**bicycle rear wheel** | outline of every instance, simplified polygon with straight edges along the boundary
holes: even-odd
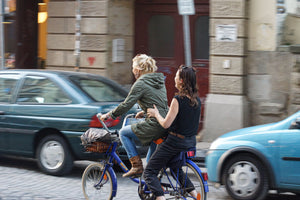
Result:
[[[109,200],[113,199],[112,194],[113,187],[112,182],[111,175],[108,170],[106,170],[104,176],[103,174],[104,166],[104,164],[98,163],[93,163],[95,164],[90,164],[85,170],[82,176],[82,186],[84,197],[88,200],[95,200],[93,199],[102,200]],[[99,184],[99,182],[101,178],[102,174],[103,175],[103,179]]]
[[[162,187],[164,190],[166,199],[185,199],[190,200],[194,199],[201,200],[206,200],[207,196],[206,192],[205,191],[204,184],[200,176],[197,171],[193,166],[186,162],[186,166],[183,166],[182,169],[183,174],[180,182],[175,181],[178,179],[175,171],[175,176],[170,175],[170,169],[167,170],[167,172],[168,176],[164,175],[161,177],[161,181]],[[188,179],[190,180],[193,185],[196,192],[196,197],[192,197],[190,193],[190,191],[194,188],[187,186]]]

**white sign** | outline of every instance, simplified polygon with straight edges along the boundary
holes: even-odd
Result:
[[[125,40],[123,39],[115,39],[113,40],[112,51],[112,62],[124,62],[125,60]]]
[[[216,41],[223,42],[235,42],[237,39],[237,25],[235,24],[231,25],[216,25]]]
[[[178,6],[179,14],[182,15],[194,15],[195,13],[194,0],[178,0],[177,3],[178,1]]]

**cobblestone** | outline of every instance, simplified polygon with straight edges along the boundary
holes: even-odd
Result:
[[[63,177],[52,176],[44,174],[39,170],[35,161],[30,159],[19,159],[7,157],[0,157],[0,200],[84,200],[81,184],[81,177],[85,167],[91,162],[77,162],[74,169],[71,174]],[[138,195],[138,185],[127,178],[122,178],[122,173],[117,173],[118,183],[118,189],[116,198],[113,200],[136,200],[140,199]],[[218,189],[213,187],[214,186],[209,182],[209,191],[207,200],[231,200],[223,186]],[[274,195],[270,194],[266,200],[295,200],[298,198],[293,195]],[[205,171],[205,167],[201,170]]]

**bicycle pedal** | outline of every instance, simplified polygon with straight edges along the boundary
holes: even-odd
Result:
[[[142,172],[141,174],[136,174],[129,177],[131,178],[140,178],[140,180],[142,176]]]

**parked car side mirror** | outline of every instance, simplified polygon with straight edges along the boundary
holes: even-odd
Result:
[[[295,121],[291,123],[291,125],[289,129],[300,129],[300,117],[298,117],[298,119],[297,117]]]

